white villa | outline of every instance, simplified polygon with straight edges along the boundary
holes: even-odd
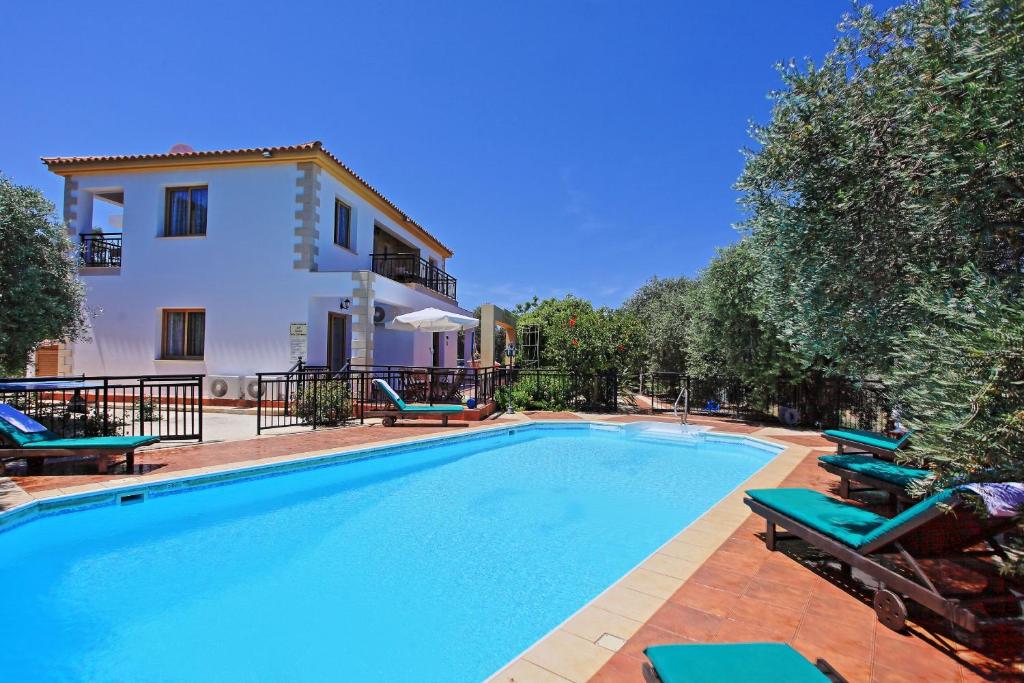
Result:
[[[43,157],[49,170],[65,178],[64,219],[81,244],[81,266],[91,317],[91,340],[59,349],[57,367],[62,374],[113,375],[196,374],[240,380],[259,371],[286,371],[300,355],[306,363],[338,369],[350,361],[354,365],[455,366],[460,355],[455,333],[435,335],[391,330],[384,325],[396,315],[429,307],[469,315],[457,303],[456,281],[446,270],[452,251],[322,146],[319,141],[293,146],[199,152],[178,144],[169,153],[125,156]],[[472,348],[471,334],[466,333],[466,349]]]

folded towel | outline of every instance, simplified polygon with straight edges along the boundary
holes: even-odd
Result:
[[[1010,482],[1006,483],[974,483],[961,486],[981,496],[989,514],[995,517],[1013,517],[1024,511],[1024,484]]]
[[[19,431],[26,434],[39,433],[47,431],[46,427],[9,405],[4,403],[0,403],[0,418]]]

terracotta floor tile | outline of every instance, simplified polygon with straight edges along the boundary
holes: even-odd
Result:
[[[730,603],[730,618],[761,624],[764,629],[782,635],[788,640],[794,636],[803,616],[801,611],[777,606],[762,600],[741,595]]]
[[[655,626],[671,633],[699,642],[705,642],[713,638],[722,621],[721,617],[690,607],[669,601],[648,621],[648,625]]]
[[[811,596],[806,590],[783,583],[772,581],[755,576],[748,585],[745,595],[749,597],[765,601],[769,604],[795,610],[803,610]]]
[[[647,661],[643,651],[647,646],[691,642],[697,642],[657,627],[651,624],[647,624],[638,631],[616,654],[616,658],[627,657],[638,662],[643,662]]]
[[[750,642],[789,642],[793,636],[792,632],[785,632],[775,631],[759,622],[727,618],[722,622],[713,642],[733,643]]]
[[[742,594],[751,580],[751,577],[731,571],[712,567],[702,566],[695,571],[690,580],[710,587],[715,588],[738,595]]]
[[[672,602],[699,610],[717,616],[725,617],[729,616],[731,603],[738,595],[722,591],[690,580],[669,599]]]
[[[642,670],[643,664],[637,658],[616,653],[608,663],[591,679],[589,683],[644,683],[644,678]]]

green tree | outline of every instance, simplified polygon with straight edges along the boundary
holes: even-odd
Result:
[[[891,392],[903,408],[901,417],[909,426],[919,428],[907,458],[934,471],[936,480],[918,490],[941,488],[966,481],[1024,481],[1024,303],[1019,296],[1009,295],[1000,286],[970,270],[964,279],[971,284],[961,292],[937,296],[931,291],[919,291],[916,296],[918,305],[928,313],[928,322],[911,332],[897,347],[893,372],[890,378]],[[1016,573],[1024,573],[1024,552],[1012,568]]]
[[[638,289],[622,306],[621,313],[634,317],[642,340],[641,361],[649,371],[687,372],[686,336],[690,318],[687,294],[694,282],[687,277],[669,278],[654,277]]]
[[[634,316],[603,307],[595,309],[589,301],[570,295],[562,299],[551,298],[532,304],[518,319],[518,325],[539,324],[541,334],[540,353],[542,365],[586,373],[604,371],[617,368],[624,372],[632,372],[639,367],[643,353],[643,335]]]
[[[72,341],[81,337],[85,330],[84,303],[84,289],[78,278],[74,249],[63,224],[56,218],[53,205],[36,189],[13,184],[7,177],[0,175],[0,297],[0,372],[6,375],[22,375],[33,351],[40,342],[48,339]]]
[[[761,264],[752,252],[748,241],[744,241],[721,250],[687,292],[690,321],[686,331],[687,356],[690,374],[699,377],[713,377],[737,381],[753,390],[765,393],[774,390],[780,380],[800,381],[807,372],[804,364],[779,337],[777,328],[766,318],[764,297],[758,284],[761,278]]]
[[[1024,38],[1024,3],[1019,0],[923,0],[900,6],[880,16],[867,7],[844,19],[835,49],[819,64],[781,67],[783,89],[775,95],[771,122],[752,130],[760,149],[749,153],[738,187],[749,216],[742,227],[749,231],[763,267],[768,317],[805,356],[829,358],[835,370],[860,377],[887,372],[895,344],[929,314],[912,294],[930,280],[972,264],[995,280],[1019,279],[1024,251]],[[948,282],[955,289],[965,282]]]

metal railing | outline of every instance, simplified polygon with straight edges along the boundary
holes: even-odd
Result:
[[[404,366],[376,366],[356,365],[337,371],[303,365],[281,373],[258,373],[257,433],[270,429],[299,426],[321,427],[343,425],[355,419],[363,422],[368,412],[390,408],[392,403],[373,383],[374,378],[385,380],[407,403],[444,404],[464,404],[468,407],[484,407],[494,400],[495,391],[510,381],[509,368],[439,368]]]
[[[84,376],[68,377],[0,378],[0,402],[9,404],[42,424],[62,438],[113,435],[157,435],[163,440],[202,440],[203,424],[202,375],[105,376],[92,377]]]
[[[81,234],[81,248],[79,253],[80,265],[84,267],[105,267],[112,268],[121,266],[122,252],[122,233],[94,233]]]
[[[453,300],[457,299],[457,280],[436,265],[414,253],[373,253],[371,257],[371,268],[373,272],[382,275],[398,282],[407,283],[414,282],[420,284]]]
[[[617,412],[619,404],[619,375],[616,369],[598,372],[577,372],[560,369],[534,367],[513,369],[511,386],[504,396],[498,398],[499,408],[507,408],[502,399],[513,401],[516,409],[529,409],[558,411],[563,410],[575,410],[591,412]]]
[[[841,378],[828,378],[814,384],[791,384],[780,380],[772,390],[753,391],[736,380],[692,377],[676,372],[647,372],[640,375],[638,384],[632,386],[640,410],[654,414],[672,412],[675,399],[684,391],[688,393],[689,414],[722,415],[736,418],[773,419],[789,424],[830,428],[840,427],[883,431],[892,410],[881,387],[854,383]]]

